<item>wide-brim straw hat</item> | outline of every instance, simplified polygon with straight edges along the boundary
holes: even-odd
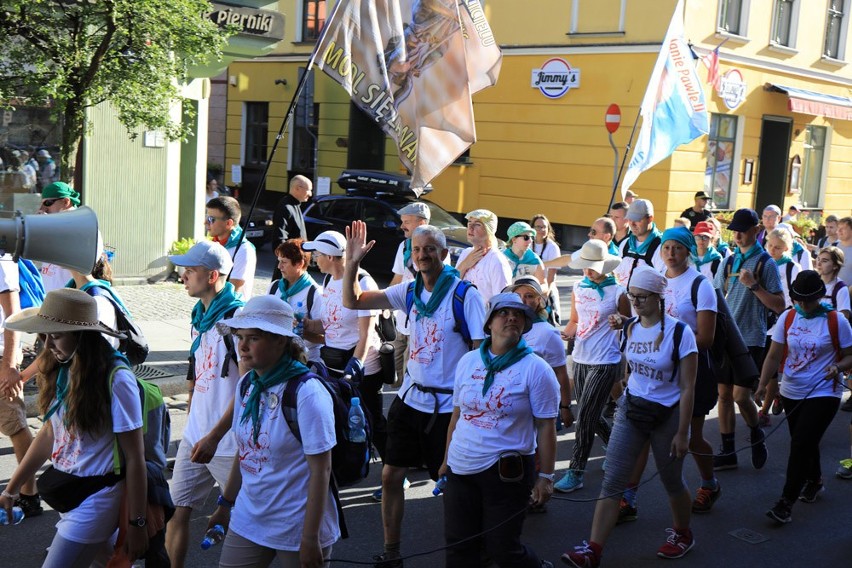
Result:
[[[571,268],[578,269],[589,268],[603,275],[607,275],[617,268],[622,260],[620,257],[609,254],[608,247],[604,241],[597,239],[593,239],[586,242],[579,251],[572,254],[572,259],[569,265]]]
[[[298,337],[293,331],[294,312],[292,307],[277,296],[265,295],[251,298],[242,309],[232,317],[221,321],[216,324],[219,331],[222,335],[231,334],[238,329],[259,329],[277,335],[292,337]]]
[[[86,293],[76,289],[63,288],[48,292],[41,306],[26,309],[10,316],[5,321],[5,327],[10,330],[23,332],[44,334],[83,331],[90,331],[102,333],[113,337],[124,338],[125,335],[105,325],[99,321],[97,303],[93,297]]]

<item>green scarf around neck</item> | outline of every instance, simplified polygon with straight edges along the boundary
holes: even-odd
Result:
[[[486,376],[483,384],[482,395],[485,396],[493,383],[494,382],[496,373],[500,372],[510,367],[527,355],[534,352],[526,343],[522,336],[517,345],[505,353],[496,357],[492,358],[489,352],[492,344],[492,339],[489,335],[482,343],[479,350],[480,356],[486,368]]]
[[[759,242],[755,242],[753,246],[745,253],[741,253],[741,248],[737,247],[734,253],[734,258],[731,269],[730,276],[732,282],[737,280],[740,269],[747,260],[765,251]]]
[[[599,283],[593,281],[587,277],[580,281],[580,288],[590,288],[597,291],[601,299],[603,299],[605,295],[605,287],[614,286],[617,282],[614,276],[610,274]]]
[[[245,408],[240,419],[241,425],[251,419],[254,444],[256,444],[260,433],[260,399],[265,390],[285,382],[290,379],[309,372],[308,367],[293,358],[288,354],[284,354],[272,368],[264,375],[260,377],[254,369],[249,372],[247,378],[253,387],[245,402]]]
[[[418,272],[415,276],[413,298],[414,304],[417,308],[417,314],[416,319],[419,320],[423,317],[431,318],[440,305],[444,298],[451,288],[455,280],[459,273],[456,269],[448,265],[444,265],[441,273],[438,278],[428,302],[424,303],[420,297],[424,287],[422,273]]]
[[[697,248],[692,249],[691,257],[696,268],[699,269],[702,265],[709,264],[717,260],[721,260],[722,256],[712,244],[707,250],[703,257],[698,257]]]
[[[199,348],[202,334],[210,330],[227,312],[235,309],[244,306],[244,302],[236,296],[235,289],[232,283],[227,282],[223,288],[213,299],[209,307],[205,310],[204,305],[200,299],[193,308],[191,315],[191,322],[192,326],[198,333],[193,342],[190,349],[190,356],[194,356],[195,351]]]
[[[627,238],[628,242],[626,251],[631,251],[642,256],[655,238],[660,237],[661,239],[662,234],[657,227],[655,223],[651,224],[650,231],[643,242],[639,242],[635,234],[631,233]]]
[[[823,317],[827,318],[829,312],[834,311],[834,308],[830,305],[826,303],[820,303],[818,307],[813,311],[809,313],[804,311],[800,304],[796,303],[794,306],[795,311],[802,317],[805,319],[813,319],[819,317]]]
[[[304,272],[297,281],[290,285],[288,280],[282,276],[282,277],[279,281],[278,288],[279,294],[281,299],[286,302],[293,296],[312,285],[316,285],[315,281],[312,278],[307,272]]]
[[[512,276],[514,277],[516,274],[520,265],[537,265],[541,262],[538,256],[530,248],[526,249],[522,258],[520,258],[512,251],[511,247],[507,247],[503,252],[513,264]]]

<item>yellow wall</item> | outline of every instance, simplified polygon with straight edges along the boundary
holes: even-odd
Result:
[[[614,156],[603,124],[606,107],[613,101],[621,106],[623,124],[614,137],[621,159],[676,0],[626,1],[623,31],[619,29],[622,0],[536,0],[533,14],[530,3],[516,0],[486,0],[484,9],[505,56],[498,85],[473,97],[478,141],[471,149],[471,164],[449,166],[433,183],[435,190],[429,197],[451,211],[462,212],[485,206],[503,217],[526,218],[543,211],[556,223],[585,226],[604,211],[611,194]],[[810,0],[800,8],[796,51],[769,47],[772,1],[752,0],[746,38],[730,38],[721,48],[721,73],[735,67],[742,72],[748,87],[746,102],[732,112],[706,87],[709,111],[738,115],[741,124],[733,207],[752,206],[759,181],[756,162],[754,184],[741,186],[743,161],[758,158],[763,115],[792,116],[794,133],[790,154],[803,156],[806,125],[828,126],[830,131],[824,205],[826,212],[848,214],[852,188],[852,122],[790,113],[786,95],[764,90],[766,82],[848,97],[852,86],[852,68],[821,60],[826,9],[814,9]],[[293,43],[297,21],[294,1],[280,3],[289,34],[274,57],[232,64],[228,74],[239,76],[239,87],[229,87],[226,173],[239,160],[243,102],[270,100],[270,146],[297,82],[297,67],[305,65],[311,45]],[[693,202],[693,193],[703,188],[708,137],[702,136],[639,177],[632,189],[655,202],[658,223],[667,225]],[[320,104],[318,175],[335,179],[346,164],[346,149],[341,143],[358,144],[348,138],[349,102],[343,89],[317,71],[315,101]],[[702,56],[729,36],[716,30],[717,0],[686,0],[685,34]],[[581,70],[581,86],[552,101],[530,86],[531,71],[552,57],[560,57]],[[287,138],[285,134],[270,175],[268,189],[283,190],[286,183]],[[400,171],[394,145],[388,140],[385,170]],[[287,88],[274,85],[275,78],[287,78]],[[787,196],[784,207],[798,201],[796,196]],[[706,78],[706,70],[699,63],[699,77]],[[575,1],[579,18],[573,23]]]

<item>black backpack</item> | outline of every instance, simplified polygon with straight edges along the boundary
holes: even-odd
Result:
[[[762,281],[763,268],[767,262],[775,262],[767,252],[763,251],[759,256],[755,271],[755,277],[758,282]],[[732,253],[725,261],[723,269],[723,279],[722,284],[723,290],[723,294],[727,295],[728,289],[728,280],[733,265],[734,257]]]
[[[643,260],[646,266],[653,267],[653,257],[658,248],[661,244],[661,236],[655,236],[649,244],[644,254],[640,254],[635,252],[629,251],[629,240],[622,255],[622,258],[628,257],[634,259],[630,271],[630,275],[628,279],[628,283],[625,288],[629,287],[629,283],[633,272],[637,266],[639,260]]]
[[[111,289],[96,284],[85,291],[92,297],[102,296],[106,298],[112,303],[115,310],[117,330],[127,336],[119,341],[119,351],[126,356],[131,365],[136,366],[145,362],[149,352],[149,347],[146,339],[141,329],[116,299],[115,294]]]

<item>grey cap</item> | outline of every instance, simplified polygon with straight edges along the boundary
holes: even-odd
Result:
[[[654,216],[654,210],[653,205],[649,200],[643,199],[636,199],[630,205],[626,216],[629,221],[637,222],[642,220],[645,216]]]
[[[427,204],[420,202],[412,202],[397,211],[400,216],[405,215],[411,215],[420,217],[424,219],[428,222],[431,218],[431,211]]]
[[[487,307],[488,310],[483,328],[486,334],[491,335],[489,326],[494,312],[502,308],[509,308],[521,311],[525,317],[525,324],[521,334],[528,333],[531,329],[536,316],[532,309],[524,303],[518,294],[513,292],[502,292],[493,296],[489,301]]]
[[[210,270],[216,270],[221,273],[228,273],[234,265],[229,253],[222,245],[214,241],[205,240],[197,243],[191,247],[187,253],[182,255],[173,255],[169,256],[169,260],[177,266],[190,267],[197,266],[201,266]]]

